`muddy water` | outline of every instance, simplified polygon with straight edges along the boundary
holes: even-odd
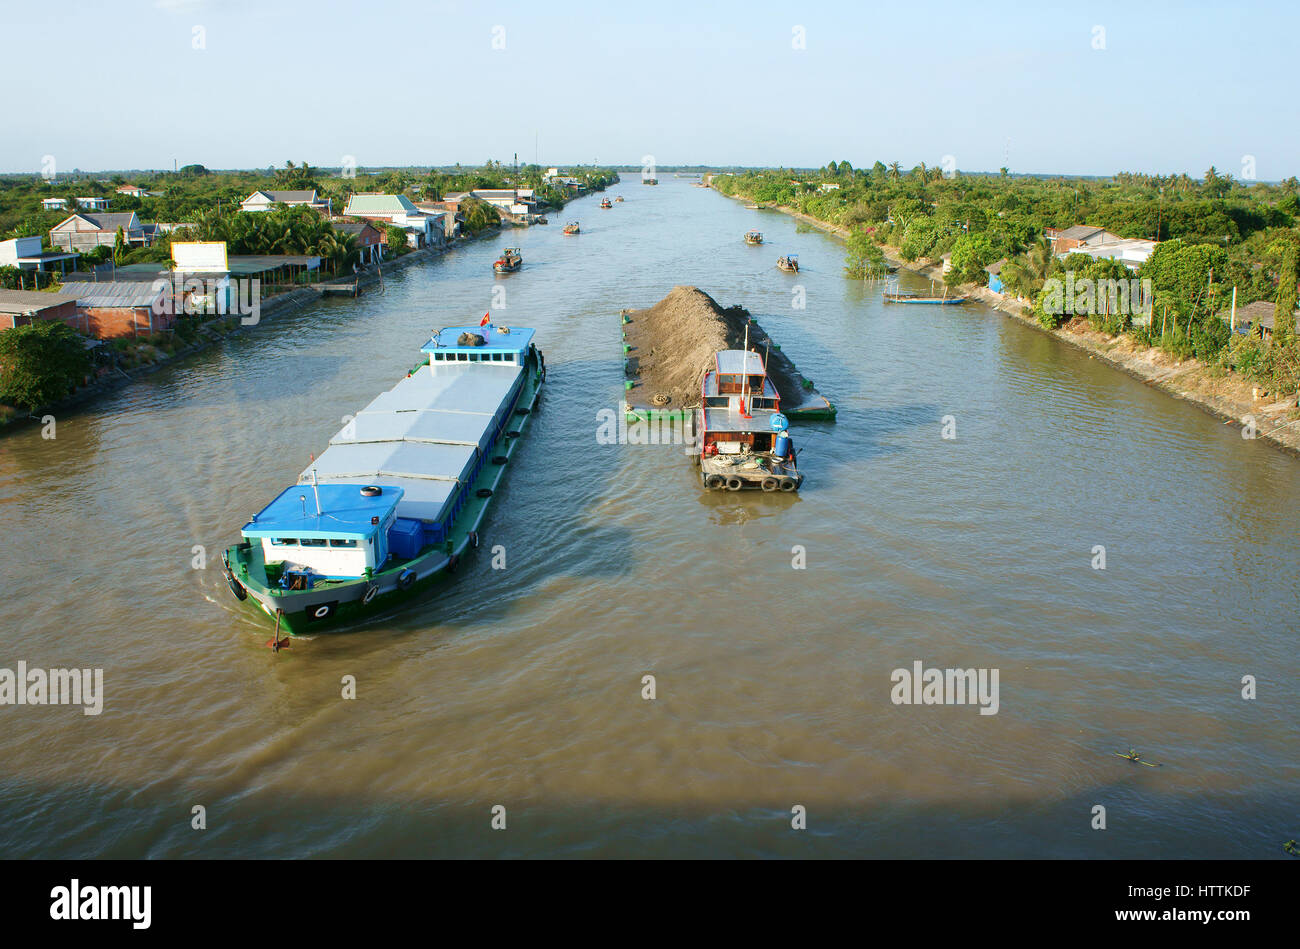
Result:
[[[622,183],[626,201],[602,212],[588,197],[532,230],[469,246],[387,277],[386,293],[314,304],[138,382],[58,424],[54,441],[32,428],[0,440],[0,511],[5,516],[0,666],[103,668],[103,714],[64,707],[0,706],[0,856],[727,855],[1274,857],[1300,830],[1300,716],[1296,699],[1300,464],[1198,411],[978,305],[952,309],[882,305],[879,286],[845,281],[836,240],[666,176],[657,189]],[[277,657],[264,648],[269,629],[227,592],[218,553],[352,413],[398,378],[436,327],[476,319],[491,306],[498,321],[536,326],[551,371],[542,410],[484,531],[484,548],[438,596],[351,633],[299,641]],[[651,304],[680,282],[749,308],[840,411],[838,422],[796,428],[807,483],[799,497],[705,494],[679,448],[597,444],[597,412],[615,406],[623,388],[617,311]],[[891,703],[892,669],[924,666],[998,670],[999,708]],[[489,264],[505,242],[523,247],[523,272],[494,279]],[[1112,756],[1131,746],[1164,767],[1147,769]],[[797,278],[773,266],[788,251],[801,255]],[[1093,805],[1106,806],[1108,831],[1090,829]],[[807,831],[790,829],[793,806],[807,808]],[[759,249],[740,241],[751,226],[768,236]],[[1257,677],[1258,699],[1241,698],[1245,675]],[[206,807],[207,830],[190,828],[194,806]],[[496,804],[506,807],[506,831],[489,825]],[[583,234],[564,238],[558,225],[576,217]],[[491,546],[504,548],[506,569],[491,569]],[[656,699],[642,699],[643,676],[655,676]],[[356,677],[356,699],[342,699],[343,677]]]

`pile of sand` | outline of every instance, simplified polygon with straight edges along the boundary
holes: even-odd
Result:
[[[778,350],[769,348],[769,338],[742,306],[722,308],[710,295],[692,286],[676,286],[667,296],[650,308],[623,314],[629,320],[624,327],[627,343],[632,347],[628,354],[629,371],[636,386],[626,394],[633,407],[690,408],[699,404],[703,376],[714,367],[714,355],[722,349],[742,349],[748,325],[749,348],[767,356],[768,371],[784,403],[793,408],[804,400],[802,378],[788,358]]]

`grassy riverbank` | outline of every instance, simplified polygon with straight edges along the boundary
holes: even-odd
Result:
[[[1052,329],[1041,324],[1026,301],[973,283],[958,283],[952,290],[977,300],[1026,325],[1078,348],[1172,396],[1190,402],[1246,432],[1251,424],[1257,436],[1300,457],[1300,420],[1294,418],[1295,400],[1277,401],[1259,382],[1237,372],[1190,357],[1180,358],[1155,347],[1143,346],[1126,334],[1110,334],[1094,329],[1086,318],[1077,317]],[[886,244],[880,246],[890,264],[943,283],[942,261],[927,258],[905,261],[899,247]],[[759,204],[766,209],[775,210],[847,242],[852,233],[850,228],[821,220],[788,205]],[[753,200],[746,195],[726,195],[740,201]]]

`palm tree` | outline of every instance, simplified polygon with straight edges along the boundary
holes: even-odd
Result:
[[[1022,254],[1008,261],[1003,268],[1001,276],[1004,284],[1016,291],[1018,295],[1030,298],[1041,288],[1048,275],[1055,260],[1050,243],[1045,237],[1041,237]]]
[[[892,180],[897,181],[901,175],[901,165],[897,160],[889,164],[888,168],[889,176]]]

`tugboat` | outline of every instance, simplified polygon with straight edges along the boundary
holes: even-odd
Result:
[[[745,233],[744,238],[745,243],[751,245],[761,245],[763,242],[763,235],[758,230],[751,230]]]
[[[522,256],[518,248],[506,248],[498,259],[493,264],[494,271],[499,274],[504,273],[512,273],[520,270],[522,263]]]
[[[296,480],[242,527],[242,541],[222,553],[227,582],[236,599],[255,602],[277,625],[271,648],[282,649],[281,629],[292,635],[321,630],[396,605],[454,572],[469,549],[479,545],[478,534],[491,499],[538,402],[546,371],[544,356],[533,343],[533,329],[491,325],[486,315],[479,325],[442,328],[422,349],[424,360],[357,414]]]
[[[791,254],[778,257],[777,267],[783,271],[797,273],[799,272],[799,265],[797,255]]]
[[[704,376],[700,408],[696,410],[695,427],[699,436],[700,454],[698,460],[703,485],[709,489],[737,491],[756,488],[766,492],[796,492],[804,480],[797,468],[786,416],[780,412],[780,399],[774,384],[767,376],[763,358],[756,352],[742,350],[722,350],[715,355],[715,367]]]
[[[600,209],[608,209],[612,208],[612,203],[608,198],[604,198],[600,203]]]
[[[579,223],[575,221],[566,224],[563,229],[563,233],[566,235],[576,235],[580,233]]]
[[[624,197],[620,195],[620,196],[615,197],[614,201],[616,202],[614,203],[621,203],[625,201]]]

